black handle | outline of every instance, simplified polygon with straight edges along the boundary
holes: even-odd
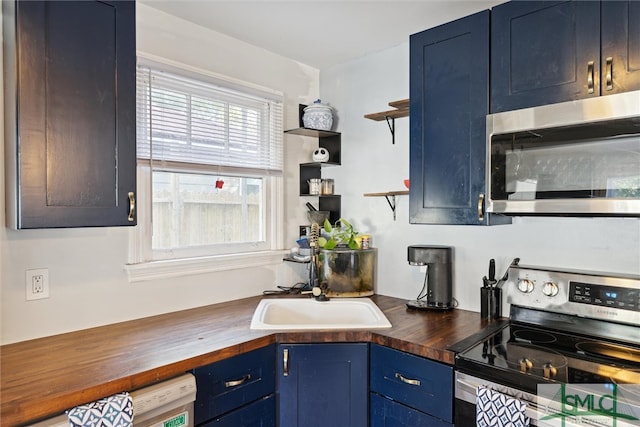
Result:
[[[317,211],[317,209],[309,202],[307,202],[306,205],[310,212],[311,211]]]
[[[489,266],[489,275],[488,277],[489,281],[494,282],[496,281],[495,276],[495,259],[490,259]]]

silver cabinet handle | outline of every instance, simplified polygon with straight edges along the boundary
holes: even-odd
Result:
[[[613,90],[612,75],[612,66],[613,58],[611,57],[607,57],[605,61],[606,61],[605,72],[605,87],[607,91]]]
[[[416,386],[420,386],[421,385],[421,381],[420,380],[407,378],[402,375],[399,373],[395,373],[395,377],[404,383]]]
[[[134,221],[135,209],[135,196],[134,192],[130,192],[128,193],[129,203],[129,210],[128,219],[129,223]]]
[[[484,219],[484,201],[485,195],[481,192],[479,195],[477,208],[478,218],[481,223]]]
[[[289,375],[288,368],[288,362],[289,350],[287,349],[283,349],[283,376],[287,376]]]
[[[243,377],[237,380],[225,381],[225,387],[228,388],[238,386],[242,384],[251,379],[251,376],[252,375],[248,374]]]
[[[593,61],[589,61],[587,65],[587,81],[588,93],[594,93],[594,63]]]

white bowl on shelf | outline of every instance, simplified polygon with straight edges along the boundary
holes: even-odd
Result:
[[[311,105],[304,108],[303,118],[303,123],[305,128],[328,131],[330,131],[333,125],[333,110],[329,105],[324,104],[318,99]]]

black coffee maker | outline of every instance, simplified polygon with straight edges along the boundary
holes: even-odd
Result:
[[[436,310],[449,310],[453,308],[452,283],[453,248],[446,246],[434,246],[414,245],[408,247],[408,263],[411,265],[426,266],[425,281],[424,279],[423,287],[416,300],[411,300],[406,303],[408,307],[413,309]]]

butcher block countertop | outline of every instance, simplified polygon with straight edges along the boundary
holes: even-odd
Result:
[[[178,375],[195,368],[274,343],[368,342],[379,344],[452,365],[456,354],[446,349],[451,345],[481,330],[487,323],[481,319],[479,313],[457,309],[443,312],[412,311],[406,308],[404,299],[375,295],[370,298],[379,306],[392,324],[392,328],[371,330],[277,331],[250,330],[250,322],[254,311],[262,296],[248,298],[99,327],[6,345],[0,347],[0,391],[1,413],[0,424],[4,427],[24,424],[58,414],[69,408],[120,392],[133,390]]]

